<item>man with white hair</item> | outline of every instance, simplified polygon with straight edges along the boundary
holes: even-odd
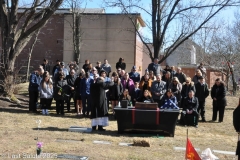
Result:
[[[176,72],[175,77],[177,77],[180,83],[183,84],[185,81],[186,83],[186,76],[182,71],[181,67],[178,67],[177,70],[177,74]]]
[[[156,102],[157,102],[159,107],[160,107],[161,103],[161,101],[166,91],[166,82],[162,81],[161,80],[161,75],[159,74],[157,74],[156,79],[157,80],[153,82],[151,86],[151,89],[152,97],[155,103]]]

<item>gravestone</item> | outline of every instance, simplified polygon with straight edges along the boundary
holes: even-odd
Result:
[[[92,128],[81,127],[77,126],[71,126],[68,130],[68,131],[75,132],[88,133],[92,132]]]
[[[106,141],[100,141],[97,140],[93,141],[93,143],[98,144],[112,144],[110,142]]]
[[[88,157],[84,156],[79,156],[67,154],[60,154],[56,156],[58,157],[56,158],[61,159],[74,159],[77,160],[75,159],[80,160],[88,160]]]
[[[133,144],[131,143],[119,143],[119,146],[133,146]]]

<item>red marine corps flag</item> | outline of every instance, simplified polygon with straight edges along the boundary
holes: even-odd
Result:
[[[185,159],[188,160],[201,160],[201,159],[196,151],[192,145],[191,141],[187,138],[186,150]]]

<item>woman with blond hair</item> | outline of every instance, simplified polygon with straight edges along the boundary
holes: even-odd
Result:
[[[153,82],[149,77],[149,74],[145,74],[144,77],[145,78],[141,80],[139,84],[139,87],[142,92],[141,96],[143,96],[144,91],[146,90],[150,90],[152,85],[152,81]]]
[[[183,83],[181,93],[181,99],[182,97],[181,104],[181,109],[182,107],[183,101],[185,97],[187,97],[190,90],[194,91],[195,94],[196,91],[195,86],[190,77],[187,77],[186,80],[187,81]]]
[[[141,96],[138,100],[138,102],[143,102],[154,103],[154,101],[149,90],[144,90],[143,95],[144,96]]]
[[[181,97],[182,84],[180,83],[177,77],[173,77],[172,81],[169,86],[169,90],[170,88],[173,94],[177,99],[178,105],[180,105]]]
[[[44,72],[42,81],[41,82],[39,87],[40,95],[40,100],[42,107],[42,114],[45,115],[45,114],[47,115],[49,114],[48,110],[50,109],[53,97],[53,84],[51,79],[50,78],[49,72]]]

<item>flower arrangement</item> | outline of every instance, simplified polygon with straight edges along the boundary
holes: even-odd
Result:
[[[37,155],[40,155],[41,151],[41,149],[43,146],[43,142],[37,142]]]

